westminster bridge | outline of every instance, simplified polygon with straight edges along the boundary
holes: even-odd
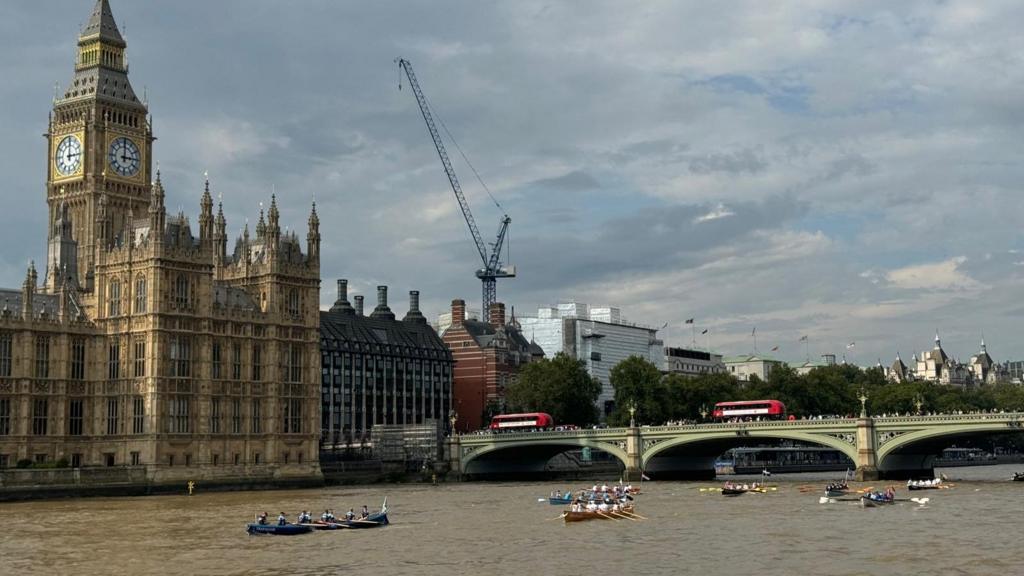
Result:
[[[895,479],[933,475],[933,462],[943,449],[967,438],[1023,432],[1024,413],[980,413],[918,416],[881,417],[716,423],[490,434],[471,434],[455,436],[450,441],[451,469],[464,477],[504,476],[543,473],[549,460],[560,453],[587,447],[605,452],[622,462],[627,480],[636,481],[642,472],[653,478],[704,479],[714,477],[714,460],[730,448],[783,441],[793,441],[834,448],[855,462],[857,480]]]

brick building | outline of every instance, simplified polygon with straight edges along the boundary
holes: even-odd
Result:
[[[453,385],[454,408],[458,417],[456,429],[464,432],[478,430],[487,424],[484,414],[490,409],[503,409],[505,389],[514,379],[521,366],[545,355],[541,348],[524,337],[514,317],[507,323],[504,303],[494,303],[490,308],[490,323],[466,319],[466,309],[464,300],[455,299],[451,307],[451,326],[444,332],[442,339],[450,349],[455,362]]]

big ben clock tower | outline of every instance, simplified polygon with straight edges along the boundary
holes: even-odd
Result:
[[[151,156],[153,138],[146,105],[138,99],[129,82],[125,42],[117,27],[107,0],[98,0],[89,20],[80,35],[74,76],[63,95],[55,99],[48,130],[47,192],[51,247],[55,238],[70,220],[71,235],[78,247],[77,270],[59,271],[72,276],[78,286],[88,289],[89,272],[93,269],[96,248],[127,240],[121,237],[130,216],[139,219],[146,217],[150,201],[152,165]],[[63,226],[54,226],[59,219]]]

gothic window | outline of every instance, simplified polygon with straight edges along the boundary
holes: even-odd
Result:
[[[108,316],[113,317],[119,316],[121,313],[120,303],[121,305],[121,283],[117,278],[110,281],[108,288]]]
[[[233,351],[232,364],[232,380],[241,380],[242,376],[242,345],[239,343],[233,343],[232,347]]]
[[[300,303],[299,294],[296,289],[291,289],[288,294],[288,299],[287,303],[288,307],[288,313],[294,316],[298,316],[300,311]]]
[[[0,398],[0,436],[10,435],[12,418],[11,419],[12,401],[10,398]]]
[[[108,380],[116,380],[120,378],[120,343],[116,340],[109,343],[108,354]]]
[[[263,346],[259,343],[254,343],[252,351],[252,379],[254,382],[258,382],[262,380],[262,356]]]
[[[171,377],[186,378],[191,377],[191,337],[181,335],[171,336],[170,347]]]
[[[145,408],[143,396],[137,395],[133,397],[133,409],[132,432],[134,434],[140,434],[144,433],[144,422]]]
[[[33,399],[32,426],[32,434],[38,436],[43,436],[47,435],[48,421],[48,399],[42,398]]]
[[[221,410],[221,398],[215,397],[211,399],[209,430],[213,434],[221,434],[221,421],[222,417]]]
[[[168,432],[174,434],[186,434],[190,432],[189,411],[189,398],[186,396],[171,396],[170,401],[168,415]]]
[[[119,398],[115,397],[109,397],[107,400],[106,425],[106,435],[115,435],[119,433]]]
[[[145,377],[145,370],[146,360],[145,356],[146,352],[146,344],[144,339],[136,339],[134,343],[134,378]]]
[[[136,314],[141,314],[147,312],[146,278],[139,274],[135,281],[135,303],[134,305]]]
[[[74,338],[71,344],[71,363],[70,378],[73,380],[84,380],[85,376],[85,366],[86,344],[85,340],[81,338]]]
[[[236,398],[232,399],[231,432],[233,434],[242,434],[242,403],[241,399]],[[237,457],[236,459],[236,465],[237,463]]]
[[[213,342],[211,353],[212,367],[212,379],[217,380],[222,379],[222,350],[220,342]]]
[[[302,349],[300,344],[291,343],[287,345],[286,351],[285,366],[283,372],[284,382],[301,382],[302,378]]]
[[[188,278],[184,275],[179,274],[175,280],[174,289],[174,304],[178,307],[184,308],[188,306],[190,301],[190,287]]]
[[[36,378],[49,378],[50,336],[37,336],[35,340],[35,369],[34,373]]]
[[[73,436],[81,436],[84,431],[84,399],[70,399],[68,406],[68,435]]]
[[[5,332],[0,334],[0,377],[10,377],[12,373],[12,343],[13,339],[11,333]]]
[[[286,398],[284,405],[284,420],[283,433],[301,433],[302,411],[302,398]]]
[[[256,434],[262,433],[262,423],[261,398],[253,398],[251,405],[251,433]]]

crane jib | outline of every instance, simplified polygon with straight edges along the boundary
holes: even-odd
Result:
[[[420,87],[410,61],[400,58],[396,60],[400,68],[406,75],[453,191],[456,197],[484,267],[476,273],[483,283],[483,306],[482,315],[485,322],[490,320],[490,305],[496,301],[496,278],[515,277],[514,266],[507,270],[501,268],[500,259],[501,251],[511,219],[507,214],[502,217],[496,240],[490,254],[478,228],[432,116],[425,96]],[[398,82],[401,90],[401,71]]]

